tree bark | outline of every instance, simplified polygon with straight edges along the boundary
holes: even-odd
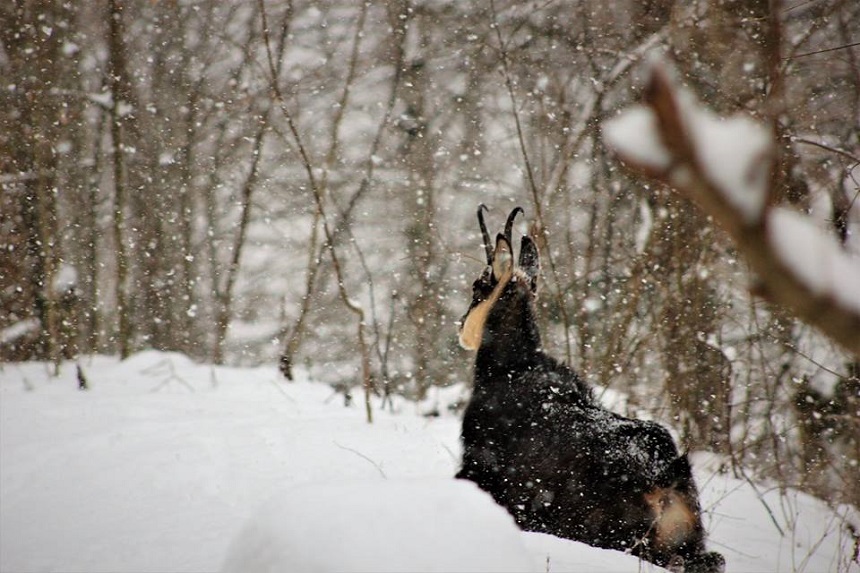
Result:
[[[111,138],[113,166],[114,197],[113,206],[113,226],[116,272],[114,287],[118,320],[118,330],[116,336],[116,344],[121,360],[130,356],[132,345],[132,329],[128,299],[127,284],[129,269],[125,232],[125,213],[127,198],[124,139],[124,105],[129,105],[130,86],[127,73],[124,34],[122,0],[108,0],[108,66],[109,86],[112,99],[110,108]]]

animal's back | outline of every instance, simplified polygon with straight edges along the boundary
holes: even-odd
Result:
[[[657,424],[630,420],[603,409],[595,401],[590,390],[574,372],[547,356],[542,355],[520,375],[509,373],[477,385],[464,419],[464,468],[459,477],[474,478],[511,512],[524,528],[581,540],[600,546],[624,549],[630,536],[614,534],[622,523],[629,530],[631,520],[640,521],[643,536],[651,515],[642,495],[655,484],[677,452],[669,434]]]

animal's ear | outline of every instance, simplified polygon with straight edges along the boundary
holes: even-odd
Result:
[[[501,233],[497,235],[492,267],[493,269],[493,275],[496,280],[500,280],[503,276],[511,271],[512,265],[512,248],[506,237]]]
[[[539,252],[535,241],[528,236],[522,236],[518,265],[528,278],[531,290],[535,291],[537,287],[537,282],[540,271],[540,267]]]

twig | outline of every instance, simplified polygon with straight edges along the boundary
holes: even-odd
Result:
[[[855,42],[846,45],[825,49],[808,52],[787,57],[784,59],[795,59],[803,57],[836,51],[850,48],[860,46],[860,42]]]
[[[267,378],[268,382],[274,386],[277,391],[289,401],[295,404],[296,400],[291,396],[279,385],[277,380],[273,378]]]
[[[458,466],[462,462],[459,456],[455,455],[455,453],[449,448],[447,444],[440,442],[440,444],[444,450],[448,453],[454,463]]]
[[[827,145],[823,143],[800,137],[793,137],[790,139],[794,142],[801,143],[814,146],[837,154],[857,163],[860,163],[860,158],[847,151]]]
[[[352,448],[344,446],[333,440],[332,443],[339,448],[351,452],[372,464],[377,470],[384,479],[388,479],[380,464],[377,463],[373,460],[367,456],[360,452]]]
[[[166,359],[150,367],[140,370],[144,374],[159,374],[166,368],[166,377],[155,387],[150,392],[155,393],[175,381],[187,388],[190,392],[194,393],[195,389],[185,380],[176,374],[175,367],[171,359]]]
[[[765,509],[768,515],[781,537],[785,537],[785,533],[783,529],[777,521],[773,512],[770,507],[764,499],[763,494],[758,489],[755,483],[751,479],[743,468],[739,466],[739,473],[748,484],[755,492],[760,502]]]

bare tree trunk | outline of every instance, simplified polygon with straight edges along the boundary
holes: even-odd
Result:
[[[427,119],[423,92],[427,88],[422,69],[424,62],[415,59],[409,66],[404,75],[404,85],[410,86],[401,93],[407,108],[407,141],[404,153],[404,163],[408,172],[408,188],[404,190],[406,218],[409,222],[405,230],[408,258],[414,269],[411,274],[417,279],[416,291],[408,302],[408,312],[415,334],[415,379],[417,387],[417,397],[421,400],[433,383],[433,358],[438,332],[437,320],[441,310],[438,305],[436,255],[434,231],[435,218],[433,146],[432,137],[427,128]]]
[[[60,102],[50,93],[61,70],[60,35],[43,36],[41,30],[59,25],[64,16],[62,6],[52,3],[47,5],[22,0],[3,10],[11,12],[2,16],[10,18],[0,32],[13,77],[9,81],[14,87],[13,103],[18,116],[15,121],[22,136],[10,148],[12,173],[21,174],[20,212],[26,237],[29,287],[32,293],[35,314],[40,323],[39,354],[54,363],[56,369],[62,356],[60,350],[60,320],[57,295],[54,286],[60,250],[57,215],[56,156],[53,147],[61,117]]]
[[[123,106],[128,104],[129,85],[127,75],[121,0],[108,0],[108,45],[109,55],[108,66],[109,86],[112,97],[110,109],[114,191],[113,214],[113,230],[116,253],[116,276],[114,285],[118,318],[118,329],[116,341],[121,359],[127,358],[131,354],[132,336],[132,328],[128,301],[127,284],[129,264],[126,248],[125,225],[125,212],[127,201],[125,170],[124,128]]]
[[[431,111],[425,95],[429,88],[424,53],[429,47],[430,40],[427,22],[422,18],[411,17],[405,3],[395,2],[389,5],[389,20],[395,26],[402,27],[400,51],[404,54],[408,34],[416,34],[417,52],[412,58],[398,58],[403,64],[400,97],[405,109],[398,126],[405,134],[402,156],[408,179],[408,187],[402,191],[405,216],[408,223],[405,229],[406,251],[412,275],[416,280],[407,299],[407,312],[414,334],[414,380],[417,399],[422,399],[428,390],[437,380],[441,367],[439,342],[440,336],[440,318],[444,313],[439,303],[439,293],[442,268],[437,251],[435,189],[435,171],[434,154],[439,142],[429,128]]]
[[[711,345],[716,338],[721,310],[724,306],[712,285],[701,277],[705,269],[712,267],[714,237],[703,218],[698,215],[688,201],[669,196],[665,192],[657,195],[663,199],[658,205],[666,214],[655,230],[653,258],[645,265],[661,269],[662,306],[654,317],[663,343],[662,355],[666,374],[665,387],[670,404],[670,411],[682,429],[682,441],[686,449],[708,448],[723,453],[729,437],[727,424],[727,396],[730,390],[730,369],[720,351]]]
[[[241,191],[240,217],[237,231],[232,244],[230,262],[227,268],[223,286],[216,288],[216,300],[215,345],[212,359],[217,364],[223,364],[225,357],[224,353],[227,333],[232,315],[233,292],[240,265],[242,251],[246,241],[247,232],[252,204],[251,199],[256,186],[259,173],[259,164],[264,137],[267,129],[269,112],[267,111],[264,116],[260,118],[251,153],[252,162]]]
[[[99,220],[98,209],[100,198],[99,180],[105,169],[105,155],[100,148],[105,132],[111,122],[111,115],[99,109],[95,132],[89,137],[92,142],[92,149],[84,151],[83,136],[80,144],[81,156],[85,157],[88,164],[79,178],[81,187],[77,192],[80,225],[77,236],[77,263],[80,271],[79,288],[79,318],[81,353],[92,353],[100,351],[102,322],[101,293],[99,288],[100,260],[100,248],[104,243],[102,225]]]
[[[179,160],[179,195],[178,216],[181,272],[179,278],[179,302],[176,306],[178,328],[177,343],[184,353],[201,355],[201,350],[198,346],[198,321],[194,319],[199,315],[198,303],[195,298],[196,270],[198,266],[194,252],[192,237],[195,212],[193,179],[197,160],[195,148],[198,131],[197,124],[202,78],[196,82],[191,81],[189,73],[192,48],[183,45],[182,51],[184,80],[183,84],[187,91],[186,110],[184,116],[184,131]],[[208,10],[211,18],[212,8]]]

